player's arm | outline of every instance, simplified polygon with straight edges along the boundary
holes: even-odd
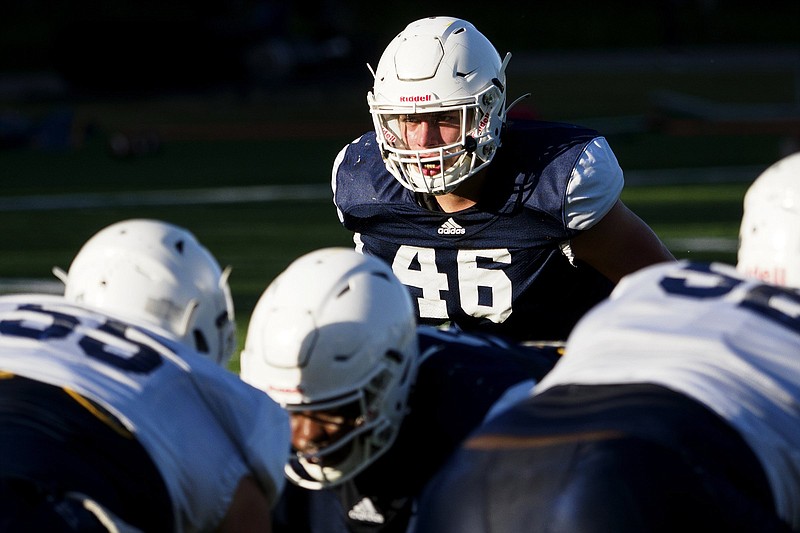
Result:
[[[218,533],[271,533],[271,512],[272,502],[251,476],[245,476],[240,481],[227,512],[218,529]]]
[[[192,375],[215,422],[220,425],[238,451],[242,462],[241,475],[225,516],[216,531],[223,532],[271,532],[271,509],[283,490],[285,479],[283,471],[291,441],[288,413],[261,391],[242,381],[239,376],[221,369],[216,365],[205,359],[193,362]]]
[[[572,252],[576,258],[586,262],[615,283],[627,274],[654,263],[675,260],[673,256],[649,226],[619,200],[618,200],[607,214],[594,225],[570,240],[570,245]]]

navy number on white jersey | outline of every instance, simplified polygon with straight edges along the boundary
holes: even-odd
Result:
[[[126,333],[130,326],[114,320],[107,320],[98,327],[96,331],[87,331],[87,334],[81,334],[77,342],[84,354],[120,370],[137,373],[146,374],[156,369],[163,362],[160,354],[150,347],[129,338]],[[31,319],[0,320],[0,334],[35,339],[43,341],[63,339],[75,331],[80,322],[79,318],[61,311],[47,309],[40,305],[20,305],[16,310],[31,313]],[[97,333],[104,334],[104,338],[93,336]]]
[[[790,289],[769,285],[760,284],[751,288],[737,305],[743,308],[748,309],[800,333],[800,294]],[[711,270],[710,265],[704,264],[690,263],[683,270],[686,275],[681,277],[666,277],[660,281],[661,287],[669,294],[698,298],[723,297],[744,281]]]

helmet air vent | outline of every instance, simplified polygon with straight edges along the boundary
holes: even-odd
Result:
[[[193,334],[196,348],[199,352],[204,353],[209,353],[210,349],[207,341],[205,337],[202,332],[198,329],[194,329]]]

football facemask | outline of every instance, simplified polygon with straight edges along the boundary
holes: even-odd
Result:
[[[367,96],[379,146],[387,168],[402,185],[413,191],[437,195],[448,193],[489,164],[500,145],[500,136],[505,120],[505,70],[511,55],[502,60],[493,46],[473,25],[465,21],[448,17],[431,17],[411,23],[386,48],[374,73],[374,88]],[[411,140],[408,134],[407,120],[424,121],[426,117],[436,113],[458,117],[451,123],[455,130],[450,140],[441,139]]]
[[[335,441],[316,449],[296,451],[286,468],[287,477],[296,484],[316,490],[342,483],[365,469],[392,445],[406,412],[409,390],[416,374],[417,354],[416,315],[407,289],[383,261],[345,248],[327,248],[310,253],[296,260],[269,285],[254,309],[241,358],[241,375],[243,380],[264,391],[290,412],[319,413],[346,408],[354,412],[352,428]]]

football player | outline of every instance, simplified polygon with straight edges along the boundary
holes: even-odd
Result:
[[[589,312],[577,325],[556,368],[536,386],[531,396],[502,412],[469,437],[428,489],[420,510],[419,533],[535,532],[800,531],[800,290],[800,153],[772,165],[752,184],[745,198],[738,269],[719,263],[678,262],[649,267],[622,280],[609,299]]]
[[[235,346],[233,309],[227,278],[212,255],[189,231],[160,221],[137,219],[112,224],[87,240],[66,272],[55,270],[65,283],[64,296],[25,294],[0,297],[0,517],[1,531],[270,531],[270,509],[284,485],[283,467],[291,436],[287,415],[277,404],[224,368]]]
[[[330,248],[313,251],[292,263],[265,291],[254,309],[241,358],[242,378],[267,393],[290,413],[293,453],[285,469],[290,481],[274,512],[273,531],[295,532],[405,531],[412,523],[418,492],[464,436],[484,418],[495,400],[509,388],[524,383],[526,390],[552,367],[560,354],[558,344],[522,347],[491,335],[474,335],[417,325],[409,293],[384,262],[346,248]]]
[[[605,296],[622,276],[652,263],[675,259],[651,229],[622,203],[623,172],[607,140],[597,131],[569,124],[508,118],[506,71],[511,55],[502,58],[489,40],[467,21],[450,17],[428,17],[411,23],[389,43],[374,71],[374,85],[367,98],[375,129],[344,147],[335,159],[332,176],[333,197],[341,223],[353,232],[357,251],[383,258],[410,291],[420,323],[438,325],[451,321],[462,329],[499,333],[521,340],[564,339],[578,318]]]

